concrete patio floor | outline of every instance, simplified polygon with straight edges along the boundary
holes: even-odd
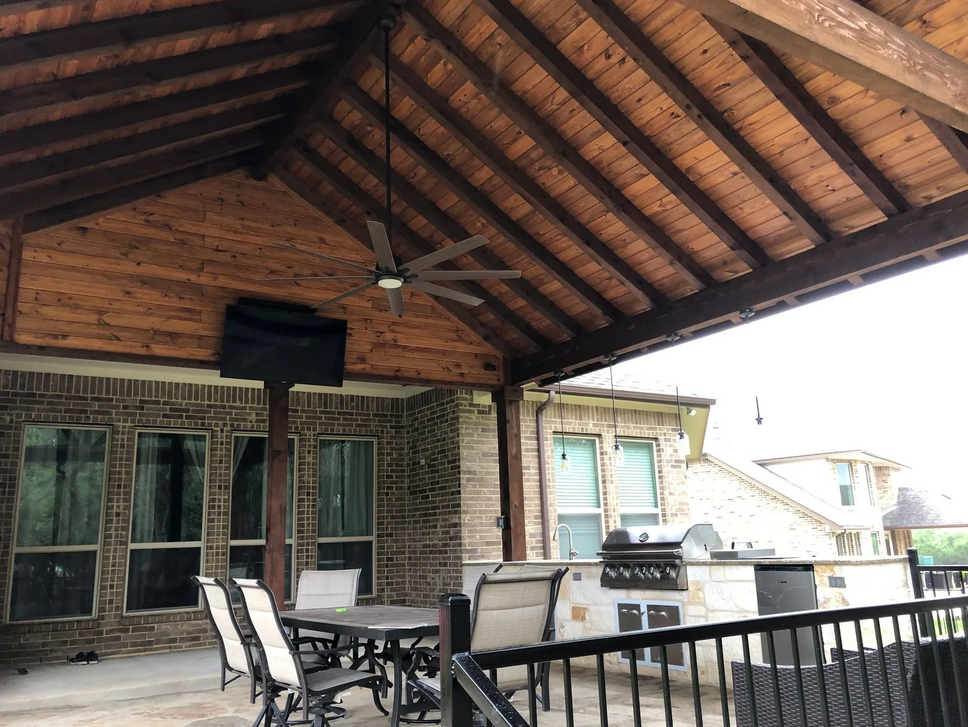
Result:
[[[153,727],[249,727],[260,707],[248,704],[248,686],[238,683],[229,686],[224,693],[217,689],[217,655],[211,650],[110,659],[96,666],[80,667],[53,665],[30,668],[28,676],[18,676],[15,670],[5,666],[0,675],[0,723],[6,726],[37,727],[55,724],[64,726],[135,725]],[[576,727],[600,725],[597,685],[593,672],[575,669],[573,685]],[[348,717],[333,723],[345,727],[384,725],[389,721],[376,711],[369,692],[354,689],[343,697]],[[632,724],[631,689],[628,677],[611,675],[607,686],[609,723]],[[640,687],[643,725],[665,725],[665,715],[660,686],[657,679],[641,678]],[[674,684],[672,701],[674,725],[695,726],[695,713],[690,686]],[[561,672],[552,675],[552,712],[539,714],[539,724],[551,727],[564,727]],[[703,688],[702,696],[704,724],[709,725],[723,724],[718,690]],[[520,694],[513,701],[527,718],[527,703]]]

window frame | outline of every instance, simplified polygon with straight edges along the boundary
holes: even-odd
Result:
[[[230,551],[233,546],[265,546],[265,539],[235,540],[231,538],[232,527],[232,505],[233,489],[231,466],[234,455],[236,438],[241,437],[257,437],[268,440],[268,432],[232,431],[230,445],[230,470],[228,474],[229,483],[228,510],[228,531],[227,546],[226,579],[230,578],[228,569],[231,563]],[[295,599],[295,583],[296,579],[295,566],[297,525],[296,521],[298,494],[298,470],[299,434],[287,434],[287,442],[293,439],[293,495],[291,504],[293,519],[292,538],[287,537],[285,545],[292,547],[292,576],[290,584],[290,592],[284,598],[284,603],[292,603]]]
[[[632,509],[623,507],[621,501],[621,495],[618,485],[618,476],[616,470],[615,479],[615,487],[617,503],[616,509],[618,513],[620,527],[622,515],[656,515],[657,525],[663,524],[657,463],[657,441],[649,438],[619,437],[615,441],[620,444],[624,442],[632,442],[650,444],[652,452],[651,461],[656,507],[652,509]]]
[[[373,443],[373,493],[372,504],[373,510],[371,514],[372,536],[324,537],[319,537],[318,510],[314,520],[315,540],[315,549],[314,558],[318,561],[318,548],[319,544],[368,542],[372,543],[371,551],[372,593],[358,593],[358,598],[368,598],[377,596],[377,526],[379,473],[378,468],[378,456],[379,438],[375,436],[347,435],[332,434],[318,434],[315,438],[315,444],[316,470],[314,479],[315,483],[317,508],[319,496],[319,445],[322,440],[335,441],[369,441]],[[296,576],[294,567],[293,580],[295,586]],[[294,519],[294,533],[296,525]]]
[[[559,515],[590,515],[597,514],[599,518],[601,541],[607,535],[605,519],[605,502],[602,477],[601,444],[601,436],[593,434],[572,434],[560,432],[553,432],[553,437],[561,438],[584,439],[592,440],[595,446],[596,482],[598,493],[599,505],[598,509],[590,508],[582,508],[562,507],[558,506],[558,492],[557,481],[555,484],[556,526],[561,524]],[[557,460],[554,454],[554,438],[552,444],[553,468]],[[573,547],[573,543],[569,543],[569,547]]]
[[[862,462],[860,468],[862,481],[866,484],[867,488],[868,496],[871,508],[877,509],[877,501],[873,469],[869,462]]]
[[[21,426],[21,442],[17,474],[17,481],[13,507],[12,536],[6,585],[6,600],[3,613],[3,623],[9,625],[71,621],[91,621],[99,618],[99,603],[106,520],[106,503],[111,465],[112,428],[107,425],[64,424],[44,422],[24,421]],[[35,546],[17,547],[17,540],[27,441],[26,433],[29,428],[92,430],[106,432],[104,474],[102,483],[98,538],[95,547],[85,545],[65,546]],[[13,603],[13,583],[16,554],[22,553],[85,552],[93,549],[96,553],[95,562],[94,595],[91,614],[82,616],[62,616],[46,618],[11,620],[10,614]]]
[[[137,439],[140,434],[174,434],[203,435],[205,439],[205,453],[204,480],[202,496],[202,519],[200,541],[192,541],[167,546],[173,548],[199,547],[201,551],[199,567],[200,574],[205,574],[206,553],[208,502],[210,482],[211,456],[211,432],[207,430],[197,430],[181,428],[135,428],[133,434],[129,506],[124,578],[121,593],[123,617],[156,614],[202,611],[201,588],[195,605],[171,608],[128,610],[127,601],[127,589],[130,578],[130,562],[132,550],[151,550],[156,543],[132,543],[134,507],[137,465]]]
[[[837,476],[840,499],[840,505],[843,507],[856,507],[856,498],[854,478],[854,469],[851,462],[835,462],[835,471]],[[842,466],[847,467],[848,479],[848,483],[844,484],[840,482],[840,475],[839,468]],[[850,496],[850,503],[844,503],[844,487],[849,488]]]

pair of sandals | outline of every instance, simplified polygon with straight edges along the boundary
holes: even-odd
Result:
[[[88,652],[79,652],[75,655],[67,658],[68,664],[77,665],[86,665],[99,663],[99,658],[97,653],[93,651]]]

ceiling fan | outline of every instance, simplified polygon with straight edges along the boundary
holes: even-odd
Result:
[[[399,317],[406,312],[401,288],[408,287],[435,296],[474,306],[484,302],[481,298],[438,285],[438,281],[466,281],[516,279],[521,277],[521,272],[516,270],[426,270],[433,266],[460,256],[486,244],[488,240],[480,234],[398,266],[390,246],[390,235],[392,218],[390,181],[392,176],[390,157],[390,139],[391,117],[390,104],[389,33],[395,26],[397,10],[392,4],[380,22],[384,37],[385,80],[384,103],[386,112],[385,135],[385,153],[386,225],[376,221],[367,221],[367,227],[377,261],[376,269],[370,269],[359,264],[282,243],[275,243],[275,246],[306,254],[354,271],[355,275],[333,276],[311,276],[284,278],[264,278],[273,281],[348,280],[363,281],[349,291],[312,306],[317,309],[334,304],[374,286],[384,289],[392,312]]]

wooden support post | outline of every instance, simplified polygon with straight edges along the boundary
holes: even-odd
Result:
[[[264,580],[275,596],[277,607],[282,609],[285,599],[285,568],[288,444],[289,396],[290,383],[267,383],[268,397],[267,485],[266,490],[266,535]]]
[[[22,240],[23,218],[18,216],[4,225],[5,229],[1,233],[5,240],[0,241],[0,251],[5,250],[4,266],[6,270],[4,301],[2,311],[2,326],[0,326],[0,340],[9,341],[14,341],[17,310],[19,294],[23,244]]]
[[[502,557],[504,561],[523,561],[527,559],[527,549],[525,523],[520,408],[525,395],[520,387],[506,387],[496,393],[499,467],[501,515],[506,519],[502,533]]]

